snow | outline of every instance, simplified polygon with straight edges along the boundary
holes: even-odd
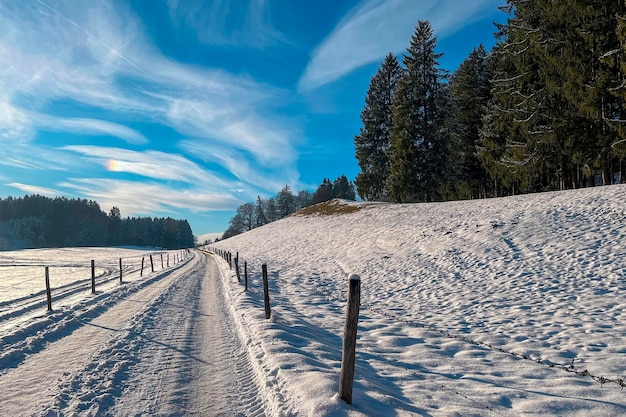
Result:
[[[224,269],[224,275],[230,274],[231,295],[240,331],[245,335],[250,351],[263,358],[260,371],[279,398],[274,415],[336,416],[411,415],[528,415],[613,416],[626,414],[626,392],[623,388],[626,375],[626,265],[624,255],[626,186],[613,186],[581,190],[475,201],[406,205],[335,202],[338,208],[349,204],[360,208],[357,212],[331,216],[294,216],[210,246],[236,253],[247,263],[251,276],[250,292],[244,294],[231,271]],[[345,304],[350,274],[359,274],[362,284],[353,408],[337,398]],[[271,321],[264,320],[259,266],[266,262],[270,275]]]
[[[0,415],[166,415],[333,416],[514,416],[523,415],[614,416],[626,414],[626,297],[626,268],[624,247],[626,186],[616,186],[465,202],[404,205],[334,202],[326,207],[345,214],[293,216],[207,247],[239,253],[242,277],[244,260],[248,268],[249,292],[223,258],[192,250],[181,263],[160,266],[160,252],[141,248],[79,248],[0,252]],[[357,276],[361,278],[361,298],[352,407],[339,399],[338,391],[348,280]],[[50,266],[54,311],[46,313],[42,266]],[[271,319],[265,320],[261,265],[268,264]],[[90,294],[90,259],[96,259],[97,294]],[[124,259],[124,285],[118,281],[118,258]],[[155,257],[155,273],[150,270],[147,255]],[[138,273],[143,256],[148,264],[142,276]]]

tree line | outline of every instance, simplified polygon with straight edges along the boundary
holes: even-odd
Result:
[[[326,177],[314,192],[304,190],[294,193],[289,185],[285,185],[275,196],[264,199],[259,196],[255,203],[249,202],[238,207],[234,216],[230,219],[228,228],[222,236],[222,240],[228,238],[281,219],[294,213],[303,208],[336,198],[351,200],[356,200],[355,186],[344,174],[332,182]]]
[[[118,207],[113,207],[108,214],[102,211],[95,201],[80,199],[68,199],[64,197],[50,198],[38,195],[32,195],[17,198],[9,197],[0,200],[0,250],[11,250],[27,248],[92,246],[148,246],[175,249],[194,247],[194,238],[188,220],[175,220],[171,218],[152,218],[148,217],[136,218],[122,218]]]
[[[357,192],[362,199],[404,202],[464,199],[573,188],[621,182],[626,145],[626,11],[624,1],[610,2],[598,0],[564,0],[557,2],[534,0],[508,0],[501,10],[508,15],[505,23],[496,25],[496,43],[489,52],[481,45],[475,48],[451,75],[438,64],[442,54],[437,51],[437,40],[428,21],[419,21],[401,63],[392,53],[387,56],[370,83],[361,117],[362,127],[354,139],[356,157],[361,169],[355,180]]]

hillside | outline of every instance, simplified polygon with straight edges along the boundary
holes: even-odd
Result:
[[[243,293],[230,270],[231,294],[237,313],[237,323],[268,382],[268,389],[281,394],[275,405],[276,415],[388,415],[391,408],[399,415],[617,415],[626,413],[626,393],[623,388],[626,375],[626,264],[624,254],[626,186],[620,185],[579,190],[460,202],[405,205],[350,203],[336,201],[217,243],[211,247],[240,253],[241,262],[246,261],[251,277],[251,292]],[[363,278],[354,400],[354,407],[345,406],[336,396],[337,391],[347,276],[355,272]],[[269,322],[263,318],[260,278],[260,264],[268,263],[273,317]]]

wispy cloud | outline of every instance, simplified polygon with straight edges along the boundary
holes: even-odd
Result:
[[[142,134],[135,130],[119,124],[102,120],[83,118],[72,118],[52,117],[40,114],[30,118],[36,126],[45,130],[52,130],[85,135],[103,135],[116,137],[121,139],[130,144],[145,144],[149,142],[147,138]]]
[[[116,171],[134,174],[153,179],[184,182],[194,184],[202,184],[209,183],[222,188],[228,187],[230,183],[226,183],[181,155],[149,150],[143,151],[135,151],[118,148],[91,146],[65,146],[63,149],[81,154],[104,167],[109,168],[109,161],[116,161]]]
[[[65,193],[55,189],[33,185],[24,184],[20,183],[14,183],[8,183],[7,185],[21,190],[22,191],[29,194],[37,194],[50,197],[62,196],[66,194]]]
[[[23,168],[37,166],[46,169],[75,171],[96,160],[101,169],[111,159],[121,160],[120,168],[126,172],[153,179],[160,195],[172,195],[193,203],[191,196],[172,189],[169,181],[186,181],[188,193],[198,192],[202,200],[196,206],[209,210],[213,207],[234,209],[239,201],[228,189],[258,190],[260,181],[274,184],[298,177],[295,168],[297,154],[291,139],[293,131],[288,120],[278,120],[270,116],[272,107],[282,105],[288,99],[285,92],[242,75],[175,62],[161,54],[146,36],[141,22],[129,7],[114,0],[91,2],[75,2],[71,0],[36,0],[32,2],[0,2],[0,115],[0,164]],[[167,147],[180,150],[179,155],[153,151],[132,151],[118,148],[83,145],[85,136],[107,135],[119,138],[135,148],[153,142],[151,135],[128,127],[135,122],[156,125],[165,125],[187,139],[177,144],[174,137]],[[270,25],[268,2],[261,0],[250,1],[236,32],[230,33],[232,41],[258,30],[264,43],[279,36]],[[114,200],[114,192],[124,199],[126,190],[142,188],[130,186],[130,181],[110,189],[102,186],[106,179],[84,181],[72,180],[73,189],[93,198],[98,194]],[[224,15],[234,19],[239,11],[231,9],[230,1],[214,2],[169,2],[172,11],[196,16],[194,7],[216,6],[215,23]],[[242,155],[256,165],[257,169],[241,169],[228,157],[200,158],[201,150],[188,144],[204,145],[204,153],[223,148],[223,155]],[[65,145],[80,135],[79,145],[66,146],[42,143],[43,131],[69,132]],[[68,103],[81,106],[81,114],[54,111],[57,103]],[[215,166],[207,167],[190,161],[185,153],[199,161],[208,161]],[[172,201],[166,205],[154,203],[150,207],[175,207]],[[209,182],[215,185],[207,192],[202,184]],[[233,175],[225,177],[218,173],[226,170]]]
[[[119,208],[125,216],[148,215],[152,213],[165,213],[180,209],[198,212],[218,210],[232,210],[243,202],[228,193],[215,191],[210,189],[196,189],[190,190],[171,188],[155,182],[137,182],[120,180],[80,178],[78,179],[70,179],[57,185],[70,189],[91,199],[97,200],[103,209],[115,206]]]
[[[40,170],[44,169],[40,167],[14,158],[6,157],[7,165],[12,164],[16,165],[14,166],[24,167],[30,169]]]
[[[176,24],[188,26],[194,30],[200,42],[213,45],[249,47],[265,47],[285,40],[284,36],[274,28],[271,22],[270,0],[252,0],[246,1],[224,0],[168,0],[170,15]]]
[[[407,47],[418,20],[429,20],[438,36],[442,38],[451,34],[491,12],[503,1],[497,0],[474,0],[470,1],[448,0],[364,0],[343,19],[332,32],[313,53],[299,84],[300,91],[309,91],[334,81],[364,65],[381,60],[389,52],[401,52]]]

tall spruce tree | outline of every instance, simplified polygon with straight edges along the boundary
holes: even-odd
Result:
[[[392,105],[398,80],[402,75],[402,69],[395,55],[390,52],[386,57],[381,67],[371,80],[366,99],[366,104],[361,114],[361,118],[363,125],[359,134],[354,137],[357,160],[361,169],[355,180],[358,194],[365,200],[386,200],[387,196],[386,185],[389,169],[389,162],[388,151],[390,143],[390,132],[392,125]]]
[[[494,73],[494,97],[490,113],[485,119],[483,138],[483,161],[502,181],[525,191],[536,191],[577,187],[585,184],[583,176],[592,181],[594,173],[601,172],[605,183],[610,180],[608,172],[613,161],[611,144],[616,142],[616,134],[602,119],[610,118],[620,111],[620,105],[610,91],[619,77],[616,70],[602,61],[602,56],[618,47],[615,16],[624,8],[623,2],[565,0],[557,2],[534,0],[508,0],[505,9],[510,16],[506,24],[501,26],[498,41],[494,49],[496,67]]]
[[[618,139],[610,145],[614,153],[620,160],[620,173],[622,175],[621,162],[626,155],[626,58],[626,15],[621,14],[617,16],[617,24],[616,33],[620,44],[620,48],[607,52],[603,58],[604,62],[615,68],[621,69],[617,79],[619,85],[611,91],[620,102],[619,111],[604,120],[618,133]],[[620,174],[620,181],[625,177]]]
[[[459,66],[450,79],[450,90],[453,102],[453,109],[452,133],[454,141],[453,162],[455,166],[454,172],[457,179],[456,198],[485,198],[491,190],[491,182],[488,174],[478,158],[478,146],[480,142],[479,134],[482,127],[482,120],[487,111],[491,95],[491,74],[487,52],[482,44],[472,51],[469,55]]]
[[[386,185],[390,198],[397,202],[420,201],[430,201],[440,198],[440,191],[448,171],[448,136],[445,127],[449,96],[445,82],[447,73],[439,67],[438,59],[443,55],[435,52],[437,40],[428,21],[419,21],[403,60],[406,70],[403,76],[398,83],[393,105],[392,116],[393,126],[391,131],[389,156],[390,160],[389,174]]]

